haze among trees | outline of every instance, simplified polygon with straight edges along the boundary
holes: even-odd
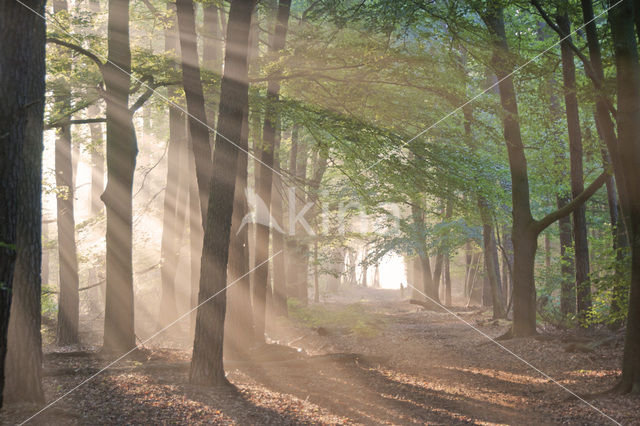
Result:
[[[30,422],[96,424],[148,423],[295,424],[526,423],[638,423],[640,377],[640,5],[631,0],[512,1],[282,0],[5,0],[0,7],[0,415],[7,424]]]

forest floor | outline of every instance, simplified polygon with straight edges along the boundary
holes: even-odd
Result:
[[[294,318],[272,333],[279,343],[297,349],[291,350],[274,345],[257,349],[252,362],[226,361],[229,380],[239,389],[237,393],[222,392],[188,384],[188,363],[187,332],[157,339],[164,347],[151,347],[141,355],[125,359],[97,375],[31,420],[30,424],[278,424],[611,424],[599,410],[622,424],[640,424],[640,397],[609,395],[592,396],[612,388],[620,373],[621,339],[604,339],[605,330],[574,332],[545,329],[539,338],[514,339],[502,342],[503,349],[477,331],[496,338],[510,326],[507,321],[491,321],[490,313],[477,308],[454,308],[456,314],[476,330],[449,313],[428,311],[404,301],[397,290],[355,289],[309,308],[294,308]],[[45,347],[44,383],[47,401],[52,402],[101,370],[110,360],[87,351],[60,353],[61,348]],[[42,408],[35,405],[8,403],[0,415],[3,424],[18,424]],[[523,360],[549,375],[553,381],[528,366]],[[578,400],[559,384],[586,399]]]

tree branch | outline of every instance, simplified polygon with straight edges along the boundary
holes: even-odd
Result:
[[[104,64],[100,59],[100,58],[91,52],[78,45],[61,40],[57,38],[51,37],[46,38],[47,43],[51,43],[59,45],[75,51],[87,57],[93,61],[98,67],[101,73],[103,72]]]
[[[145,85],[147,89],[134,103],[129,110],[132,113],[134,113],[145,104],[148,99],[152,96],[157,88],[163,86],[167,86],[181,84],[177,81],[167,81],[165,82],[159,82],[151,84]]]
[[[538,234],[545,230],[550,225],[562,218],[572,213],[576,209],[586,202],[595,192],[603,186],[610,173],[605,171],[589,185],[586,189],[570,202],[563,207],[549,214],[540,220],[534,223],[534,229]]]

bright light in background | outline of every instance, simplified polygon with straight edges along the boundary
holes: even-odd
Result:
[[[396,254],[387,254],[381,259],[379,268],[380,278],[380,284],[381,288],[392,289],[400,289],[400,282],[406,287],[407,280],[404,261],[403,257]]]

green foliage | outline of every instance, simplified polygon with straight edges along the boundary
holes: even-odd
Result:
[[[360,303],[350,304],[343,307],[331,308],[318,305],[304,306],[296,299],[289,298],[287,301],[290,317],[300,322],[306,326],[314,328],[321,327],[329,329],[345,329],[357,336],[364,337],[374,337],[378,335],[384,326],[384,322],[369,311]]]

